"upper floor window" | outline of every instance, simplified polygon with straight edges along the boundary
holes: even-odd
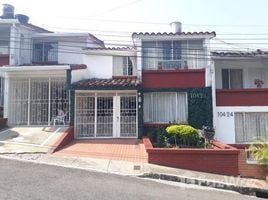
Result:
[[[114,56],[113,59],[113,75],[116,76],[131,76],[135,73],[133,73],[134,69],[134,64],[133,66],[134,59],[133,57],[125,56]]]
[[[222,69],[222,88],[243,88],[243,73],[242,69]]]
[[[33,47],[33,62],[57,62],[58,60],[58,42],[34,42]]]
[[[204,57],[203,40],[169,40],[167,41],[142,41],[142,63],[144,69],[174,69],[195,68],[204,68]],[[202,59],[203,56],[203,61]]]

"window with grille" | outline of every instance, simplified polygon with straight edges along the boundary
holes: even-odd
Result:
[[[257,137],[261,138],[265,140],[268,140],[268,112],[236,112],[235,115],[235,134],[236,142],[239,143],[244,143],[251,142]]]
[[[165,92],[153,92],[151,93],[145,93],[144,96],[144,122],[151,123],[166,123],[173,122],[182,123],[187,122],[188,114],[187,97],[187,93]]]
[[[57,62],[58,60],[58,42],[34,42],[33,47],[33,62]]]

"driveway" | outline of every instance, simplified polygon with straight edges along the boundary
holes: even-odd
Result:
[[[0,153],[19,153],[32,152],[47,153],[48,151],[53,145],[61,136],[68,127],[58,127],[54,126],[56,127],[15,127],[4,130],[0,132]]]
[[[55,153],[55,154],[59,155],[72,156],[87,157],[104,159],[115,160],[119,160],[144,163],[147,162],[148,156],[144,145],[141,140],[135,139],[94,139],[90,140],[75,140],[70,143],[60,150]]]

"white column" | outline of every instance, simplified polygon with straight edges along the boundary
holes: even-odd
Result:
[[[142,80],[142,58],[143,60],[142,55],[142,43],[140,39],[138,39],[137,42],[137,53],[136,51],[137,59],[137,76],[140,81]]]
[[[217,128],[217,124],[216,126],[217,120],[217,116],[216,101],[216,86],[215,77],[216,75],[215,70],[215,66],[214,61],[211,61],[211,78],[212,82],[211,80],[212,86],[211,84],[212,88],[212,99],[213,115],[213,124],[215,128]]]
[[[95,116],[94,121],[94,137],[98,136],[97,135],[97,93],[93,94],[95,95],[95,109],[94,107],[95,111],[95,115],[93,116]]]
[[[28,82],[28,127],[30,124],[30,105],[31,91],[31,80],[29,77]]]
[[[4,89],[4,114],[3,112],[4,118],[8,118],[9,106],[9,89],[10,79],[7,74],[8,73],[5,73],[4,78],[5,78]]]
[[[48,125],[50,125],[51,118],[50,118],[51,104],[51,78],[49,78],[49,87],[48,102]]]

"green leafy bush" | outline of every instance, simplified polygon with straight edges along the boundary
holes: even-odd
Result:
[[[170,147],[169,138],[168,140],[167,134],[164,128],[157,128],[156,131],[156,144],[155,142],[154,146],[159,147]]]
[[[196,129],[189,125],[172,125],[166,128],[166,132],[172,137],[174,138],[174,142],[176,146],[184,146],[189,147],[187,146],[198,147],[203,147],[204,145],[204,138],[201,137]]]
[[[261,164],[263,164],[267,171],[268,173],[268,144],[265,140],[258,138],[249,146],[249,151],[255,160],[256,160]]]

